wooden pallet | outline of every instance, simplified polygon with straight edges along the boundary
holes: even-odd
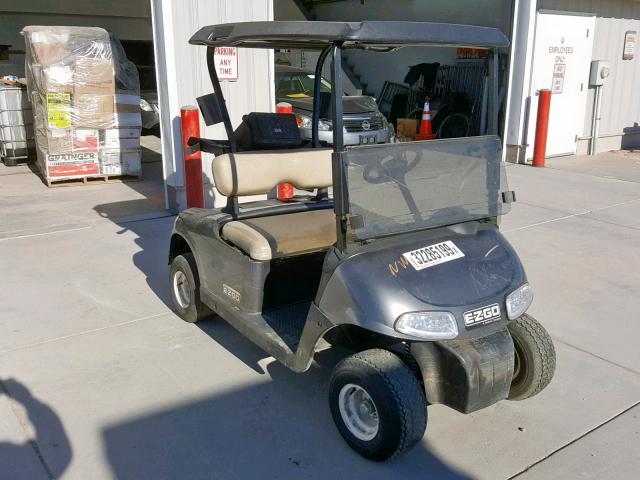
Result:
[[[98,175],[68,179],[45,179],[45,182],[49,188],[99,184],[112,183],[117,183],[138,181],[142,180],[142,175],[110,175]]]

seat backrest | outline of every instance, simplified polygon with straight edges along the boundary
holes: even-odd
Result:
[[[332,183],[332,174],[331,149],[297,149],[293,150],[257,151],[225,154],[213,158],[212,169],[216,189],[224,196],[239,196],[267,194],[279,183],[290,183],[301,189],[312,189],[329,187]]]

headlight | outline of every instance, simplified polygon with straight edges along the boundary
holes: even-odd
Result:
[[[388,138],[389,143],[391,143],[395,142],[396,133],[395,130],[394,126],[392,123],[388,122],[387,124]]]
[[[506,308],[508,317],[512,320],[517,318],[524,314],[531,304],[533,299],[533,291],[531,287],[527,282],[506,297]]]
[[[299,128],[308,129],[312,129],[312,118],[306,115],[302,115],[296,114],[296,121]],[[330,122],[323,120],[319,120],[318,129],[320,131],[330,131],[332,127]]]
[[[145,99],[141,98],[140,101],[140,108],[145,111],[153,111],[153,109],[151,105]]]
[[[318,130],[321,131],[331,131],[332,129],[332,123],[328,121],[321,120],[319,121]]]
[[[424,339],[433,340],[452,339],[457,337],[458,333],[458,329],[456,320],[453,314],[449,312],[412,312],[401,315],[397,320],[394,327],[396,331],[408,335]]]

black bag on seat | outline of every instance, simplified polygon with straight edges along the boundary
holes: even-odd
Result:
[[[244,150],[291,148],[300,147],[302,140],[294,114],[267,113],[259,112],[253,112],[243,116],[243,120],[234,133],[236,138],[237,145]]]

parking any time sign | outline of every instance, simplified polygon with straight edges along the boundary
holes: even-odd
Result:
[[[215,47],[215,67],[219,80],[238,81],[238,51],[236,47]]]

